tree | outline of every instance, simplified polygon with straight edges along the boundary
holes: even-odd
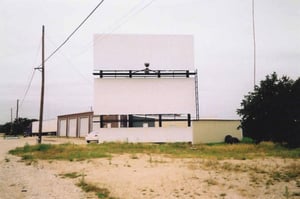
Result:
[[[286,143],[292,147],[300,147],[300,77],[298,80],[294,81],[285,76],[279,78],[275,72],[273,74],[266,76],[266,79],[260,82],[260,86],[255,86],[254,91],[248,93],[242,101],[241,108],[236,111],[242,117],[241,124],[244,136],[254,139],[258,143],[262,141],[270,141],[282,143]]]
[[[1,126],[0,131],[1,132],[8,134],[12,133],[13,135],[22,134],[30,128],[31,128],[31,124],[33,121],[37,121],[36,119],[20,118],[16,119],[15,119],[13,123],[9,122]]]
[[[0,132],[3,133],[9,133],[11,131],[12,123],[10,122],[8,122],[0,126]]]

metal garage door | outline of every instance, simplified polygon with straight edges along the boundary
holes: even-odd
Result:
[[[66,136],[66,120],[60,120],[59,123],[59,136]]]
[[[87,117],[83,117],[85,118],[80,118],[79,137],[84,137],[88,134],[89,128],[89,118]]]
[[[68,128],[69,126],[68,131],[68,136],[71,137],[76,137],[77,125],[77,120],[76,118],[74,119],[69,119],[69,123]]]

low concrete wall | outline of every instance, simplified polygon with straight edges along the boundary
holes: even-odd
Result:
[[[102,128],[97,130],[100,132],[100,137],[99,142],[114,142],[118,141],[123,142],[131,142],[135,143],[140,142],[192,142],[193,133],[193,129],[191,127],[185,128],[180,128],[176,127],[178,128]]]
[[[237,128],[240,124],[240,120],[197,120],[199,121],[194,121],[192,122],[193,130],[193,144],[208,143],[213,143],[224,142],[224,138],[226,135],[230,135],[234,137],[237,137],[240,141],[242,138],[242,130]]]

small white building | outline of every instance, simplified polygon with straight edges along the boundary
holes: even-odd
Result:
[[[85,112],[81,113],[76,113],[63,115],[59,115],[57,121],[57,134],[58,136],[67,137],[85,137],[92,129],[92,124],[93,112]]]
[[[56,135],[57,131],[57,120],[55,119],[51,119],[53,120],[44,120],[42,124],[43,124],[42,127],[42,134],[45,135]],[[34,121],[36,122],[32,122],[32,133],[33,135],[37,135],[39,132],[39,121]]]

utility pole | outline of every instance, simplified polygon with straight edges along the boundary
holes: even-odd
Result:
[[[43,119],[43,115],[44,97],[44,89],[45,75],[44,56],[44,25],[42,27],[42,67],[37,69],[40,69],[42,73],[41,91],[40,107],[39,124],[38,145],[42,143],[42,135]]]
[[[13,108],[11,108],[11,124],[13,121]]]
[[[17,103],[16,114],[16,119],[15,120],[17,128],[16,127],[14,134],[15,132],[15,137],[16,135],[16,134],[20,133],[19,130],[20,130],[19,127],[19,99],[17,99]]]
[[[17,103],[16,114],[16,119],[18,122],[19,114],[19,99],[17,99]]]
[[[11,123],[10,132],[12,135],[13,127],[12,129],[13,125],[13,108],[11,108]]]

